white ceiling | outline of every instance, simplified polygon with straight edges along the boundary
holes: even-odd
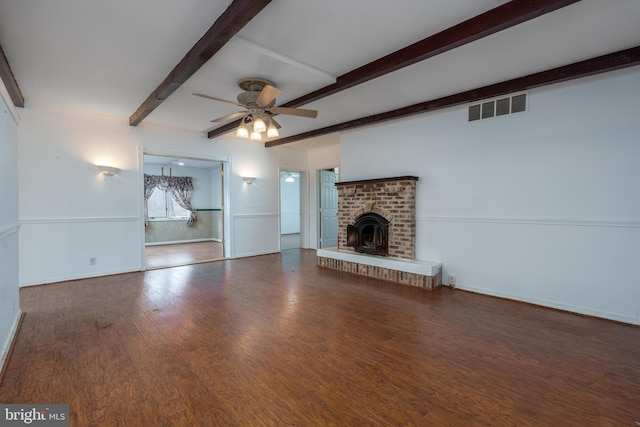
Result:
[[[231,0],[102,0],[0,0],[0,42],[27,103],[47,103],[130,117],[228,6]],[[201,132],[218,127],[209,120],[237,111],[241,108],[192,96],[194,91],[234,101],[239,90],[238,79],[252,76],[270,79],[283,91],[276,101],[278,105],[328,85],[337,76],[507,2],[498,0],[403,0],[392,5],[386,0],[274,0],[200,69],[142,122]],[[304,106],[320,111],[317,120],[278,115],[283,137],[386,111],[640,45],[640,0],[583,0],[553,12]]]

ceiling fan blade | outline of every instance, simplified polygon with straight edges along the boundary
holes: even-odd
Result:
[[[296,108],[278,107],[274,107],[268,110],[275,114],[280,114],[311,118],[316,118],[318,114],[317,110],[300,109]]]
[[[279,128],[280,130],[281,126],[273,117],[274,116],[270,116],[269,119],[274,125],[278,130]]]
[[[193,93],[192,95],[200,97],[211,100],[227,103],[235,105],[241,105],[236,102],[224,99],[211,96],[199,93]]]
[[[270,85],[265,85],[261,91],[256,101],[259,106],[264,107],[268,105],[275,100],[275,99],[282,91],[277,88]]]
[[[228,122],[237,119],[241,118],[249,114],[249,112],[247,111],[239,111],[241,112],[237,112],[226,115],[216,119],[211,120],[211,122],[222,123]]]

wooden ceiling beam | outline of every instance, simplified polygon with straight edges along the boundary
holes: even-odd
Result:
[[[210,59],[238,32],[262,10],[269,4],[272,0],[234,0],[231,4],[202,37],[191,49],[162,82],[149,96],[129,119],[130,126],[137,126],[154,110],[203,65]]]
[[[24,107],[24,98],[19,87],[14,75],[11,69],[8,61],[0,45],[0,78],[3,82],[12,101],[15,107]]]
[[[640,65],[640,46],[545,71],[467,91],[390,111],[365,117],[275,140],[266,142],[264,147],[274,147],[302,140],[370,125],[459,105],[483,100],[519,91],[528,90],[542,86],[566,81],[629,67]]]
[[[451,50],[516,25],[577,2],[581,0],[513,0],[419,41],[337,77],[336,82],[283,104],[282,107],[299,107],[408,66]],[[214,138],[232,131],[239,125],[241,121],[236,121],[208,131],[208,138]]]

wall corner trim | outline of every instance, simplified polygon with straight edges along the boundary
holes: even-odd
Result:
[[[7,365],[13,351],[18,334],[24,318],[26,313],[19,311],[6,342],[5,343],[0,354],[0,386],[1,386],[7,369]]]

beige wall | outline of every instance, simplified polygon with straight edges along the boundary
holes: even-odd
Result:
[[[145,228],[145,244],[156,243],[178,242],[198,240],[221,240],[222,221],[221,212],[208,210],[208,211],[196,211],[197,221],[192,227],[188,227],[185,220],[152,220]]]

